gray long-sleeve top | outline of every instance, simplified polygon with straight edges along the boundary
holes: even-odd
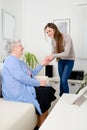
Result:
[[[75,55],[73,47],[73,43],[71,37],[69,35],[65,34],[63,34],[63,42],[64,48],[64,52],[58,53],[53,53],[56,51],[54,51],[56,47],[56,44],[54,40],[52,40],[52,53],[55,59],[56,58],[64,59],[71,60],[75,60]]]

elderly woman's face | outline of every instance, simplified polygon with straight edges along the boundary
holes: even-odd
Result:
[[[19,40],[18,42],[17,40],[16,45],[14,49],[15,54],[18,55],[19,55],[19,57],[23,54],[23,50],[24,48]]]

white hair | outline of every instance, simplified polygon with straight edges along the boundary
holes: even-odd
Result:
[[[5,47],[7,55],[11,54],[12,52],[12,51],[18,43],[19,42],[21,41],[19,40],[8,40],[6,46]]]

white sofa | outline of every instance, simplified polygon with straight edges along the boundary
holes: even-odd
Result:
[[[4,100],[1,96],[1,75],[0,78],[0,130],[33,130],[37,123],[37,116],[35,111],[35,107],[32,104],[26,103],[13,102]]]
[[[1,78],[1,74],[0,77],[0,95],[1,99],[0,97],[0,130],[33,130],[37,123],[37,115],[35,111],[35,107],[32,104],[26,103],[13,102],[5,100],[1,97]],[[43,76],[39,75],[41,76],[37,76],[35,77],[39,80],[45,79],[47,82],[47,84],[49,84],[49,80],[48,76]],[[49,112],[50,112],[53,107],[52,106],[49,110]]]
[[[7,101],[2,98],[0,98],[0,130],[33,130],[37,122],[37,115],[36,115],[34,106],[31,104],[23,103],[13,102]]]

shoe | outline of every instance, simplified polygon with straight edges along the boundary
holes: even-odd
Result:
[[[37,126],[33,129],[35,130],[39,130],[39,126]]]

